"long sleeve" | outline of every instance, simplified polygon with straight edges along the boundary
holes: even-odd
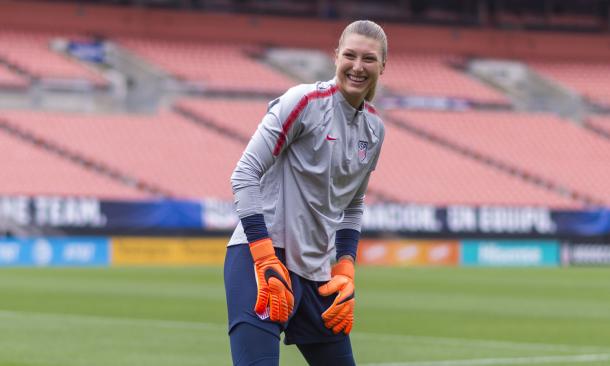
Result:
[[[351,229],[361,231],[362,219],[364,211],[364,202],[365,194],[367,189],[370,176],[370,172],[364,180],[356,193],[354,197],[344,211],[344,215],[342,223],[339,226],[338,230],[345,229]]]
[[[298,137],[302,127],[300,118],[307,104],[303,102],[303,86],[297,86],[289,90],[283,95],[270,103],[266,114],[262,120],[243,153],[231,177],[231,181],[237,215],[240,219],[249,216],[262,213],[262,200],[260,186],[261,178],[275,162],[280,154]]]
[[[231,177],[232,188],[235,200],[236,211],[239,218],[262,213],[262,200],[260,188],[260,181],[263,175],[275,161],[270,144],[271,137],[265,135],[272,135],[274,130],[273,126],[279,124],[274,115],[267,113],[248,144],[239,161]]]

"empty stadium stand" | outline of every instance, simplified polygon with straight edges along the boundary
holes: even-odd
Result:
[[[0,88],[23,89],[27,87],[29,83],[27,79],[9,69],[4,65],[0,64]]]
[[[123,199],[128,200],[149,199],[153,197],[127,185],[118,183],[61,157],[51,153],[40,146],[29,144],[17,137],[7,133],[4,129],[0,129],[0,144],[3,152],[0,156],[0,164],[3,173],[0,182],[0,192],[4,195],[49,195],[86,196],[110,199]]]
[[[571,88],[593,102],[608,105],[610,105],[610,78],[610,72],[608,72],[608,61],[603,61],[561,60],[537,59],[527,59],[528,65],[543,75],[569,88]]]
[[[206,197],[228,200],[232,198],[229,177],[244,147],[241,143],[232,140],[198,126],[171,112],[163,112],[156,116],[97,116],[61,113],[11,112],[2,112],[3,117],[25,131],[29,131],[54,144],[64,147],[100,164],[125,173],[130,176],[158,187],[177,198],[200,199]],[[112,195],[114,191],[108,191],[108,195]]]
[[[17,68],[32,78],[55,81],[78,81],[89,84],[94,87],[105,87],[107,83],[100,73],[81,63],[76,61],[65,55],[60,54],[50,49],[49,43],[54,36],[50,33],[10,30],[0,30],[0,60]]]
[[[211,198],[232,201],[229,177],[243,149],[264,114],[271,95],[279,95],[298,82],[259,60],[265,46],[315,48],[330,55],[344,23],[340,22],[222,14],[191,14],[143,9],[84,6],[80,14],[68,5],[15,1],[10,4],[0,2],[0,21],[4,26],[0,32],[0,88],[29,88],[39,80],[79,80],[96,87],[107,85],[106,79],[97,71],[49,47],[49,42],[57,36],[76,37],[100,32],[142,63],[163,71],[159,78],[148,84],[130,74],[124,78],[124,104],[134,103],[133,91],[138,88],[155,92],[139,94],[138,103],[149,103],[152,108],[130,109],[152,114],[83,114],[63,112],[0,110],[0,117],[12,130],[0,128],[0,145],[12,152],[0,160],[15,176],[0,182],[0,194],[76,194],[121,199],[138,199],[165,196],[190,199]],[[386,145],[370,186],[372,199],[435,204],[510,205],[539,205],[560,208],[571,208],[610,203],[608,159],[610,144],[603,136],[610,131],[608,118],[587,116],[583,127],[547,114],[478,111],[452,112],[394,109],[381,112],[387,124]],[[538,34],[516,31],[406,27],[400,24],[388,24],[386,30],[392,35],[388,65],[379,82],[393,97],[410,96],[453,98],[472,101],[469,107],[500,105],[510,107],[510,99],[462,70],[467,57],[518,59],[527,62],[534,70],[598,103],[610,104],[607,36]],[[209,95],[164,89],[166,79],[174,79],[197,90],[220,92]],[[8,10],[21,15],[23,27],[7,15]],[[29,176],[42,183],[17,184]],[[570,52],[579,55],[579,61],[569,61]],[[47,108],[48,104],[40,103],[36,108]]]
[[[205,43],[199,42],[126,37],[117,39],[119,44],[178,79],[198,84],[204,89],[209,90],[232,91],[252,91],[276,93],[281,92],[294,84],[293,80],[248,56],[246,52],[253,48],[245,45],[231,45],[216,43]]]
[[[610,154],[610,144],[598,135],[567,121],[563,121],[551,115],[499,112],[474,112],[450,113],[423,111],[394,111],[389,114],[403,122],[433,134],[462,147],[466,147],[497,163],[506,164],[525,177],[536,177],[549,183],[557,189],[563,190],[568,194],[587,197],[591,204],[610,204],[610,193],[607,183],[610,179],[610,171],[607,158]]]
[[[175,104],[177,110],[189,113],[194,117],[200,121],[208,124],[211,128],[222,131],[240,141],[247,142],[255,131],[258,125],[266,112],[268,103],[262,100],[217,99],[215,98],[191,98],[181,100]]]
[[[577,201],[561,196],[543,188],[530,184],[523,180],[463,156],[408,132],[390,123],[386,123],[386,136],[383,153],[377,169],[371,179],[370,187],[375,190],[396,201],[443,205],[455,204],[478,205],[536,205],[560,208],[572,208],[580,206]]]
[[[458,98],[478,101],[484,103],[507,104],[508,100],[499,92],[475,79],[464,72],[451,67],[451,62],[459,62],[458,58],[449,54],[425,53],[395,53],[390,56],[391,60],[387,64],[385,72],[380,80],[382,85],[399,94]]]

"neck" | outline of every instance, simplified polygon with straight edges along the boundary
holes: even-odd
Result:
[[[342,91],[342,94],[345,100],[353,107],[358,110],[361,110],[363,106],[364,102],[364,98],[354,98],[347,95]]]

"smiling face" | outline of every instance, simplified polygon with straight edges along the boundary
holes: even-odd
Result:
[[[336,75],[337,85],[345,98],[353,107],[359,108],[362,103],[369,92],[376,87],[379,76],[383,73],[385,62],[382,58],[382,49],[379,41],[356,33],[352,33],[347,35],[340,46],[335,55]]]

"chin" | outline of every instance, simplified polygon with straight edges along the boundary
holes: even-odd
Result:
[[[359,91],[357,92],[352,92],[348,91],[347,94],[351,97],[355,98],[356,99],[364,99],[364,98],[366,95],[367,94]]]
[[[368,90],[367,88],[360,88],[348,87],[345,92],[351,96],[361,98],[363,99],[366,95]]]

